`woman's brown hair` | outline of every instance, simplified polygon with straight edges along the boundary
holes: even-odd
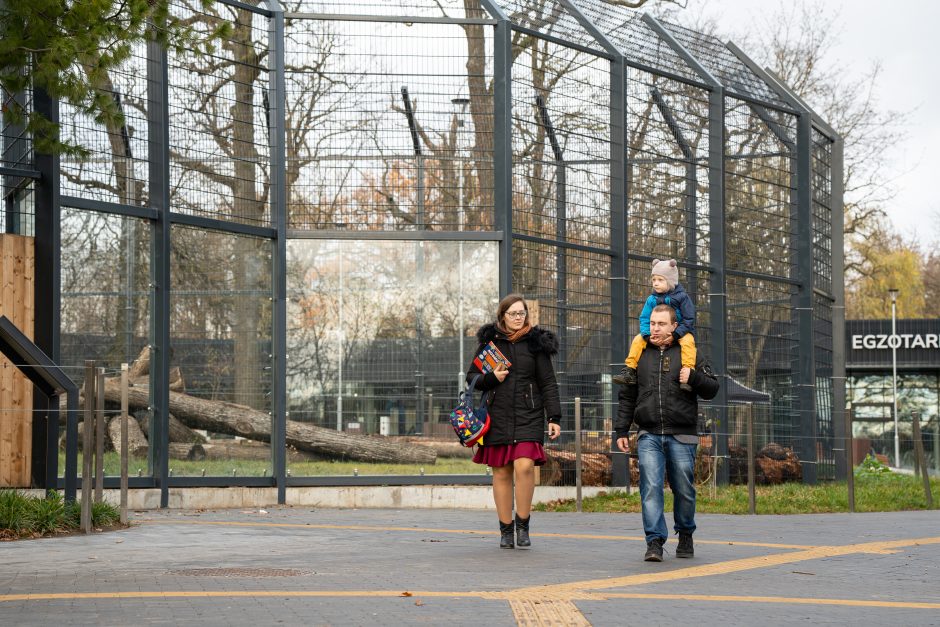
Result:
[[[511,293],[504,297],[499,303],[497,309],[496,321],[498,325],[502,325],[502,321],[505,314],[510,307],[517,302],[522,302],[526,312],[528,315],[528,307],[523,296],[517,293]]]

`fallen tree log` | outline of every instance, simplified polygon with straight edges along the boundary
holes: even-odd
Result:
[[[272,461],[272,455],[270,445],[266,443],[249,440],[242,440],[238,441],[215,441],[201,445],[206,454],[206,459],[213,460],[237,460]],[[316,461],[323,459],[318,456],[307,451],[301,451],[288,447],[288,461],[293,462]]]
[[[171,413],[169,416],[169,441],[172,443],[197,443],[202,444],[206,442],[206,438],[202,435],[185,425]],[[134,416],[145,434],[149,440],[150,415],[149,411],[143,410],[134,412]]]
[[[170,370],[170,375],[168,387],[172,391],[185,393],[185,384],[179,367],[175,367]],[[177,421],[178,428],[173,426],[173,419],[171,415],[171,441],[190,442],[201,442],[201,436],[195,434],[197,439],[192,439],[188,436],[176,435],[182,439],[174,440],[174,431],[178,432],[180,428],[190,430]],[[59,422],[61,427],[65,427],[67,423],[67,396],[63,394],[59,398]],[[129,386],[148,387],[150,379],[148,372],[139,376],[129,376]],[[114,399],[107,398],[106,409],[111,410],[120,410],[120,398]],[[79,389],[78,407],[79,415],[83,417],[84,399],[84,384]],[[120,385],[120,376],[106,378],[106,385]],[[141,427],[146,430],[145,423],[141,421]],[[149,361],[149,351],[145,350]]]
[[[141,351],[136,359],[128,366],[128,379],[131,384],[149,385],[149,380],[151,360],[151,351],[149,346],[145,346]],[[169,373],[168,386],[170,390],[181,392],[185,392],[185,382],[179,367],[172,367]],[[115,380],[119,381],[121,377],[117,377]]]
[[[310,451],[332,459],[347,459],[356,461],[413,464],[434,464],[437,456],[433,450],[425,447],[403,445],[381,438],[346,433],[295,421],[286,420],[286,441],[288,445],[300,450]],[[177,392],[169,391],[169,411],[188,427],[239,436],[252,440],[271,443],[271,416],[267,413],[244,406],[222,401],[212,401]],[[149,392],[147,387],[135,386],[128,388],[128,402],[132,408],[146,408],[149,403]],[[105,381],[105,399],[113,402],[120,400],[120,384],[116,381]]]
[[[208,458],[203,445],[196,443],[169,443],[169,459],[192,461],[202,461]]]
[[[792,449],[770,442],[755,454],[755,483],[763,485],[802,481],[802,467],[798,457]],[[740,446],[729,446],[730,462],[730,484],[747,484],[747,449]]]
[[[465,447],[457,441],[445,441],[416,436],[399,436],[398,441],[405,442],[416,445],[428,447],[434,450],[439,458],[472,458],[474,453],[474,449],[470,447]]]
[[[576,456],[574,452],[545,448],[545,454],[548,462],[540,468],[540,485],[576,485]],[[612,466],[609,456],[598,453],[582,453],[582,486],[610,486],[612,473]]]
[[[148,441],[137,420],[129,416],[127,421],[128,425],[128,451],[131,456],[142,458],[147,456],[149,447]],[[116,451],[120,452],[121,434],[121,417],[112,418],[108,425],[108,433]]]
[[[83,420],[77,424],[77,449],[80,453],[83,451],[84,441],[84,420]],[[114,450],[115,448],[112,443],[107,424],[106,426],[104,437],[104,450],[107,451]],[[65,451],[66,449],[66,434],[64,428],[60,430],[59,446],[60,450]]]

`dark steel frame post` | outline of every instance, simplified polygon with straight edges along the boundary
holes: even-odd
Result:
[[[627,119],[627,79],[624,55],[616,51],[610,64],[610,84],[611,88],[610,111],[610,247],[613,252],[609,271],[611,304],[611,350],[610,361],[619,370],[627,353],[628,295],[628,285],[629,271],[627,261],[628,221],[628,206]],[[620,471],[611,477],[613,485],[625,485],[629,494],[630,488],[629,457],[625,454],[614,455],[614,462]],[[612,452],[616,447],[615,435],[612,431],[610,436]],[[612,393],[612,401],[618,397]]]
[[[709,93],[709,148],[710,258],[713,268],[709,289],[711,333],[711,360],[716,373],[722,382],[714,402],[716,417],[713,437],[717,438],[717,455],[730,462],[728,440],[730,428],[729,419],[727,361],[727,316],[728,312],[726,266],[725,200],[724,123],[725,113],[724,88],[716,87]],[[729,483],[730,463],[724,463],[719,466],[718,481],[723,485]]]
[[[272,433],[273,473],[276,486],[278,504],[286,504],[286,432],[288,415],[286,394],[287,354],[286,340],[287,326],[287,213],[286,160],[286,87],[284,45],[284,11],[276,0],[268,0],[267,4],[273,14],[268,18],[270,51],[269,86],[273,105],[270,110],[271,208],[277,234],[274,242],[273,277],[273,293],[272,356],[273,364],[271,413],[272,417]]]
[[[814,296],[812,200],[812,121],[805,111],[798,119],[797,148],[797,216],[796,229],[797,267],[796,271],[799,284],[797,297],[798,339],[799,352],[796,377],[799,402],[799,436],[797,453],[803,465],[803,478],[805,484],[815,484],[817,480],[816,431],[816,381],[814,351],[814,327],[813,306]]]
[[[158,213],[152,224],[151,275],[152,290],[151,339],[151,382],[150,393],[151,415],[151,434],[149,456],[155,482],[160,489],[160,507],[168,507],[169,444],[168,421],[169,404],[170,304],[171,272],[170,264],[171,252],[170,189],[168,97],[168,59],[166,50],[152,39],[147,45],[147,70],[149,106],[147,111],[149,142],[148,150],[150,195],[150,208]]]
[[[610,56],[610,246],[612,252],[609,273],[610,281],[611,313],[610,364],[619,368],[627,351],[627,288],[628,284],[627,245],[627,196],[628,190],[627,165],[627,136],[626,127],[627,105],[626,95],[627,83],[625,57],[616,45],[588,18],[572,0],[560,0],[579,23],[604,49]],[[612,486],[625,485],[629,492],[629,458],[616,449],[614,433],[610,433],[613,465]]]
[[[712,267],[709,289],[711,332],[711,361],[716,374],[722,382],[717,395],[711,403],[717,414],[713,435],[717,442],[717,457],[728,459],[728,444],[727,347],[727,288],[726,284],[724,127],[725,107],[724,87],[695,57],[678,42],[666,28],[650,15],[646,14],[642,18],[703,80],[709,87],[708,157],[709,178],[710,260]],[[726,485],[729,480],[729,463],[724,463],[719,467],[718,481]]]
[[[35,188],[35,231],[34,328],[33,341],[54,363],[59,364],[60,348],[61,271],[60,266],[61,240],[61,218],[58,155],[35,152],[35,165],[41,177]],[[31,485],[52,489],[56,488],[58,469],[58,404],[53,405],[47,397],[35,393],[33,403]],[[53,122],[59,122],[59,109],[57,101],[41,89],[36,89],[33,94],[35,111]]]
[[[513,242],[512,182],[513,171],[512,138],[512,104],[511,93],[512,71],[512,27],[508,17],[493,0],[481,0],[482,5],[497,21],[494,30],[494,113],[493,146],[495,225],[502,232],[499,261],[499,286],[500,298],[512,291]]]
[[[844,454],[849,463],[848,469],[854,467],[853,451],[850,446],[852,435],[850,431],[851,423],[846,421],[846,375],[844,258],[843,165],[844,142],[841,136],[835,136],[831,147],[830,200],[832,238],[831,242],[832,256],[832,289],[834,301],[832,308],[832,395],[833,436],[846,442]],[[846,468],[845,463],[841,464],[836,456],[836,469]],[[837,474],[836,479],[844,479]]]

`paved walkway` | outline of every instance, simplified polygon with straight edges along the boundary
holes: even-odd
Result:
[[[669,542],[664,563],[643,563],[644,544],[639,514],[533,513],[533,549],[499,550],[493,512],[450,510],[327,510],[285,507],[266,510],[146,511],[134,513],[132,529],[117,532],[0,544],[0,625],[416,625],[664,625],[847,624],[940,625],[940,512],[787,516],[699,516],[695,559],[674,559],[674,540]]]

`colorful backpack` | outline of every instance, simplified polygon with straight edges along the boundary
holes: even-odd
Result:
[[[475,375],[467,390],[459,394],[457,406],[450,412],[450,420],[458,438],[463,446],[470,447],[476,444],[482,444],[483,437],[490,427],[490,418],[486,405],[484,394],[478,407],[473,407],[473,392],[478,379],[482,375]]]

